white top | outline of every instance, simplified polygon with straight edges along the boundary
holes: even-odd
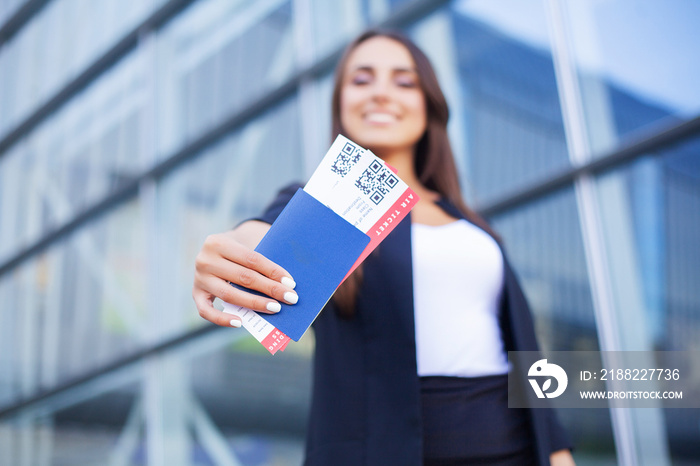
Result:
[[[439,227],[412,223],[412,251],[414,302],[418,376],[438,375],[445,376],[473,377],[508,373],[508,364],[498,322],[498,307],[504,277],[503,257],[495,240],[482,230],[465,220],[460,220]]]

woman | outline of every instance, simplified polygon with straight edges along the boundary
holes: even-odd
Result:
[[[428,59],[412,42],[395,33],[368,31],[351,43],[338,64],[333,98],[333,129],[382,157],[421,198],[411,213],[343,285],[315,322],[316,346],[312,403],[307,444],[307,463],[323,465],[513,464],[573,464],[568,441],[551,410],[519,410],[507,408],[507,350],[537,350],[530,314],[519,286],[489,226],[463,203],[447,134],[448,107]],[[284,269],[252,251],[296,189],[292,187],[282,192],[260,219],[245,222],[231,232],[208,237],[197,259],[193,295],[201,316],[216,324],[240,327],[240,320],[212,307],[214,297],[265,313],[279,312],[279,302],[297,303],[293,279]],[[228,281],[262,292],[271,298],[256,296],[229,286]]]

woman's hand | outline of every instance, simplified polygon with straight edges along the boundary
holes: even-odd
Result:
[[[571,453],[569,449],[563,449],[550,454],[550,462],[551,466],[575,466],[575,462]]]
[[[201,317],[217,325],[240,327],[242,322],[239,317],[219,311],[213,307],[213,301],[217,297],[228,303],[245,307],[263,313],[277,313],[281,308],[279,301],[294,305],[299,298],[293,290],[295,283],[290,274],[283,268],[253,250],[269,228],[268,224],[256,221],[242,223],[236,230],[208,236],[195,261],[194,285],[192,294]],[[231,286],[229,282],[263,293],[271,298],[258,296]]]

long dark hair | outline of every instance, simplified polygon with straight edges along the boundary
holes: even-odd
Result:
[[[379,30],[372,29],[361,34],[347,46],[336,67],[334,86],[332,97],[332,140],[339,134],[345,134],[340,117],[340,102],[345,69],[350,55],[357,46],[369,39],[376,37],[386,37],[402,44],[409,52],[414,62],[421,89],[425,97],[427,120],[426,131],[415,146],[414,167],[419,180],[425,187],[440,194],[443,198],[455,205],[466,218],[488,232],[493,236],[497,237],[486,222],[475,212],[469,208],[463,200],[455,162],[447,132],[447,125],[449,118],[449,108],[429,59],[412,41],[402,34],[395,31]],[[358,267],[352,275],[348,277],[335,294],[334,299],[340,314],[348,317],[354,315],[357,294],[362,280],[362,267]]]

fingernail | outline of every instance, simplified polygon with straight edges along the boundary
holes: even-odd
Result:
[[[241,327],[241,321],[237,319],[232,319],[231,321],[230,319],[230,324],[232,327],[239,328]]]
[[[296,285],[296,282],[290,277],[289,277],[286,276],[281,279],[281,282],[283,285],[292,289],[294,289]]]
[[[268,302],[266,306],[266,309],[271,312],[276,313],[280,311],[281,309],[281,304],[277,302]]]
[[[298,301],[298,295],[293,292],[289,291],[284,293],[284,300],[289,303],[292,304],[296,304]]]

